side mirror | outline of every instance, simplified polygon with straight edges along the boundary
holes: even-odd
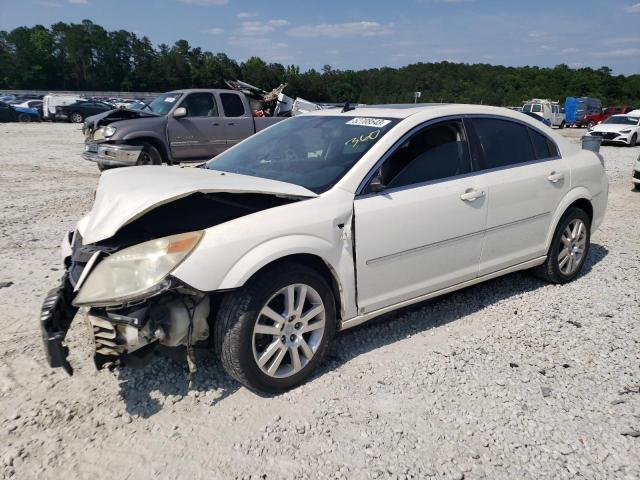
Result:
[[[177,107],[173,113],[173,117],[175,118],[179,118],[186,117],[187,115],[187,109],[184,107]]]
[[[371,193],[378,193],[384,191],[386,188],[386,186],[382,180],[382,176],[380,172],[378,172],[371,180],[368,187],[368,191]]]

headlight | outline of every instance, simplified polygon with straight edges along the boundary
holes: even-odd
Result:
[[[101,127],[96,130],[93,135],[93,140],[97,141],[102,140],[103,140],[112,136],[116,133],[117,130],[116,127],[108,126],[104,127]]]
[[[79,292],[74,301],[74,305],[88,305],[97,306],[118,305],[146,298],[166,289],[168,282],[164,281],[169,273],[179,265],[197,245],[205,232],[197,231],[162,238],[145,242],[125,249],[107,257],[98,264],[81,287]]]
[[[626,130],[621,130],[620,133],[626,134],[631,133],[632,130],[630,129],[624,129]]]

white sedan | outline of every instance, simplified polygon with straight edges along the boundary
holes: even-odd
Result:
[[[194,344],[214,348],[228,374],[257,392],[281,392],[304,382],[319,365],[335,332],[359,325],[381,314],[518,270],[531,269],[547,282],[562,284],[578,277],[589,252],[590,235],[603,222],[609,186],[600,155],[574,146],[536,120],[502,108],[466,105],[436,105],[406,108],[369,108],[324,110],[288,119],[238,144],[200,168],[146,166],[105,172],[100,179],[93,208],[63,240],[63,260],[66,270],[59,287],[46,296],[40,319],[49,365],[72,371],[63,341],[78,308],[83,306],[94,335],[96,366],[125,365],[144,360],[157,345],[186,347],[188,365],[195,369]]]
[[[604,142],[622,143],[632,147],[636,145],[640,135],[640,115],[625,114],[627,115],[613,115],[594,127],[588,132],[587,136],[596,136],[602,138]]]

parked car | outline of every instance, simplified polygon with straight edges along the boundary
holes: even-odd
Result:
[[[620,143],[625,144],[632,147],[636,146],[637,142],[640,137],[640,116],[626,115],[613,115],[600,124],[593,127],[587,134],[589,136],[596,136],[602,138],[603,142]]]
[[[230,90],[192,89],[172,91],[161,95],[147,107],[139,110],[119,109],[87,119],[84,126],[86,136],[84,158],[97,163],[100,169],[123,166],[168,164],[189,161],[206,161],[260,130],[281,121],[283,117],[254,117],[247,98],[243,93]]]
[[[632,179],[633,185],[634,190],[640,190],[640,154],[634,164],[632,175]]]
[[[109,171],[101,177],[92,209],[64,239],[63,256],[66,270],[59,287],[47,295],[40,318],[49,365],[72,371],[63,341],[78,307],[85,307],[94,335],[96,365],[122,364],[146,357],[157,345],[184,346],[193,369],[192,345],[200,341],[214,349],[228,373],[249,388],[261,392],[281,392],[306,381],[322,360],[334,333],[363,323],[381,314],[518,270],[531,269],[548,282],[563,284],[577,278],[589,253],[590,236],[603,221],[609,189],[601,156],[575,146],[534,120],[503,108],[468,105],[434,105],[409,108],[348,108],[319,111],[287,119],[230,148],[201,168],[147,167]]]
[[[609,107],[600,111],[600,112],[588,114],[583,118],[583,124],[587,126],[587,128],[592,128],[596,125],[602,122],[611,116],[617,114],[626,114],[632,111],[634,107]]]
[[[522,112],[527,113],[532,113],[544,119],[549,126],[555,126],[563,129],[565,125],[565,120],[564,109],[556,102],[545,99],[534,99],[525,103],[522,108]]]
[[[11,105],[7,103],[0,101],[0,122],[28,122],[37,120],[39,118],[39,114],[35,111],[30,111],[30,109],[25,109]]]
[[[101,113],[110,111],[114,109],[112,105],[104,102],[89,100],[81,100],[69,105],[61,106],[56,107],[56,120],[66,120],[72,123],[83,123],[86,118]]]
[[[54,121],[56,116],[56,108],[59,107],[69,105],[85,99],[76,95],[60,94],[51,93],[43,97],[43,110],[42,119],[50,121]]]
[[[567,126],[584,127],[589,127],[590,116],[602,114],[602,105],[600,100],[596,98],[586,97],[567,97],[565,101],[565,120]],[[597,123],[592,121],[591,126]]]

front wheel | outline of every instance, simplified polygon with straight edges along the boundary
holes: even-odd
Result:
[[[588,215],[581,209],[572,206],[563,216],[559,222],[547,254],[547,258],[543,264],[537,267],[533,271],[537,276],[550,283],[561,284],[568,283],[576,278],[585,262],[590,246],[590,238],[591,222]]]
[[[592,129],[596,124],[594,121],[590,121],[587,123],[587,127],[588,129]]]
[[[74,123],[81,123],[85,120],[84,119],[83,115],[79,112],[73,112],[69,117],[71,122]]]
[[[21,123],[29,123],[31,120],[30,116],[24,113],[22,113],[18,115],[18,121]]]
[[[638,140],[637,134],[634,134],[631,138],[629,144],[630,147],[635,147],[637,143],[637,138]]]
[[[228,294],[222,301],[215,322],[214,346],[224,368],[231,376],[250,389],[260,393],[281,393],[306,381],[324,357],[329,343],[335,332],[336,324],[335,302],[331,289],[324,278],[314,270],[306,266],[292,263],[265,270],[241,288]]]
[[[564,129],[566,125],[566,124],[563,120],[563,123],[562,121],[559,127],[559,129]]]
[[[162,156],[156,147],[148,143],[142,143],[142,150],[135,165],[162,165]]]

